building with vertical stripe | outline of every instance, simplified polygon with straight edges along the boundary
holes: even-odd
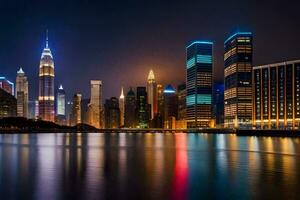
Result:
[[[300,125],[300,60],[293,61],[290,61],[253,67],[253,89],[254,93],[253,98],[253,125],[258,129],[298,129]]]
[[[205,127],[209,127],[212,119],[212,90],[213,68],[213,43],[205,41],[194,41],[186,47],[186,96],[186,111],[187,127],[190,128]]]
[[[251,124],[252,116],[252,54],[253,50],[252,45],[252,32],[239,32],[234,34],[227,39],[224,44],[225,53],[224,54],[224,64],[225,62],[224,77],[225,90],[224,93],[224,127],[231,128],[249,128],[253,125]]]

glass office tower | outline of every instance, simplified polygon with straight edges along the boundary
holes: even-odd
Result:
[[[252,114],[252,51],[253,53],[252,45],[252,33],[248,32],[238,32],[231,36],[225,41],[224,46],[225,51],[224,58],[225,65],[224,76],[225,85],[224,98],[224,126],[230,128],[249,128],[253,125],[251,124]]]
[[[213,43],[204,41],[195,41],[186,47],[186,71],[187,69],[186,84],[187,93],[186,100],[186,107],[187,127],[190,128],[205,127],[209,127],[212,119],[212,92],[213,58]]]
[[[253,88],[254,92],[253,101],[254,101],[253,108],[253,125],[258,129],[298,129],[300,124],[300,59],[295,61],[291,61],[285,62],[253,67]]]

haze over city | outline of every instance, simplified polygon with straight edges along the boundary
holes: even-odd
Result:
[[[0,65],[1,73],[6,75],[7,79],[14,80],[18,69],[22,67],[29,78],[30,90],[30,99],[35,99],[38,94],[38,85],[37,81],[40,56],[45,44],[45,31],[49,29],[49,44],[54,58],[56,75],[55,82],[56,86],[63,84],[69,98],[76,92],[81,92],[84,96],[89,97],[89,79],[101,79],[103,83],[103,89],[104,99],[113,96],[119,96],[121,87],[124,86],[126,91],[129,86],[146,85],[146,81],[149,70],[153,69],[158,82],[165,84],[171,83],[175,85],[185,81],[185,47],[192,40],[200,39],[214,42],[214,68],[215,80],[223,81],[223,52],[223,43],[226,38],[237,30],[253,32],[254,65],[293,59],[297,58],[299,52],[298,47],[300,42],[299,17],[298,13],[299,1],[277,1],[267,2],[237,1],[186,1],[182,2],[142,1],[106,1],[102,2],[86,1],[50,1],[44,2],[28,1],[24,2],[8,1],[2,2],[0,16],[2,27],[0,34]]]

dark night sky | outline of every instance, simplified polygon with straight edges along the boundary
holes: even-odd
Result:
[[[252,31],[254,35],[254,64],[262,64],[300,58],[300,1],[250,1],[237,0],[229,1],[203,0],[191,1],[187,0],[179,2],[159,0],[119,1],[89,1],[63,0],[57,1],[25,0],[21,1],[2,0],[0,4],[0,20],[1,24],[0,39],[0,74],[7,77],[14,82],[18,67],[22,66],[30,81],[30,99],[36,98],[37,92],[39,59],[45,43],[45,30],[49,29],[49,44],[54,56],[56,79],[56,85],[62,83],[69,97],[75,92],[82,92],[86,99],[89,95],[89,79],[102,79],[104,86],[103,90],[105,98],[119,95],[121,85],[126,87],[146,84],[146,77],[151,67],[154,71],[158,82],[177,84],[183,82],[185,78],[185,47],[188,42],[195,39],[212,40],[215,44],[214,48],[215,64],[215,80],[222,80],[223,74],[223,42],[231,34],[238,30],[243,31]]]

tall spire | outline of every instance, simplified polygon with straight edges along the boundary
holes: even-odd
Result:
[[[122,86],[121,91],[120,99],[123,99],[124,97],[123,87]]]
[[[154,73],[152,69],[151,69],[148,75],[148,81],[154,81],[155,79]]]
[[[20,68],[17,72],[17,74],[24,74],[24,70],[23,72],[22,67],[20,67]]]
[[[46,48],[48,48],[48,29],[46,29]]]

